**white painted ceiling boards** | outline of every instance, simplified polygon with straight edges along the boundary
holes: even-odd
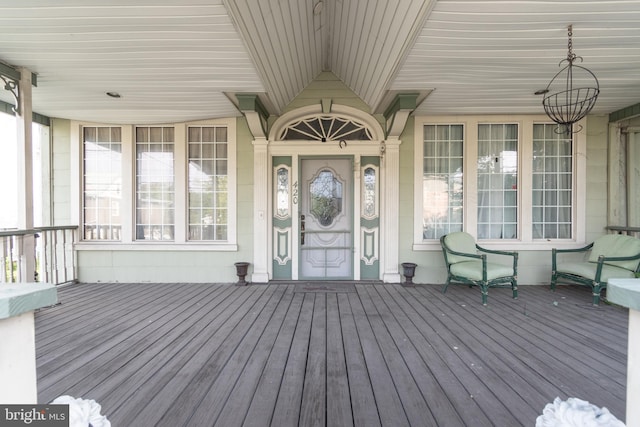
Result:
[[[415,112],[421,114],[475,114],[542,113],[541,97],[533,93],[547,86],[567,54],[567,25],[573,24],[573,51],[599,79],[601,94],[592,113],[605,114],[640,102],[640,0],[437,0],[135,0],[0,0],[0,61],[15,67],[24,67],[38,75],[38,86],[33,88],[33,111],[49,116],[108,123],[161,123],[240,115],[227,93],[260,93],[273,114],[277,114],[322,71],[331,71],[378,113],[391,93],[415,90],[428,95]],[[120,93],[119,100],[105,96],[108,90]],[[0,99],[11,102],[8,91],[0,91]]]

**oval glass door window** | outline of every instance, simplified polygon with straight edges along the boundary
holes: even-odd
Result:
[[[343,206],[343,193],[342,184],[337,178],[332,171],[326,169],[321,171],[313,180],[310,184],[310,212],[318,221],[323,226],[329,227],[338,215],[342,212]]]

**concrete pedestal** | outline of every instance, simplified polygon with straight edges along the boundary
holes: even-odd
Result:
[[[34,309],[55,304],[57,300],[57,289],[53,285],[38,283],[19,283],[15,284],[0,284],[0,379],[0,404],[37,404],[36,362],[35,343]]]
[[[627,376],[626,419],[626,425],[631,426],[640,426],[640,407],[637,402],[640,402],[640,279],[609,279],[607,286],[607,300],[613,303],[629,308],[628,349]]]

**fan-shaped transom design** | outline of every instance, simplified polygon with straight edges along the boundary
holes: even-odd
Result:
[[[333,115],[320,115],[309,117],[293,122],[283,129],[278,139],[281,140],[298,140],[319,141],[324,142],[329,141],[352,140],[373,140],[372,134],[367,125],[349,118]]]

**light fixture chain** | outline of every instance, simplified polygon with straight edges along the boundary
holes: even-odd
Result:
[[[568,54],[567,59],[571,64],[575,59],[576,57],[574,53],[573,55],[572,48],[572,25],[568,25]]]

